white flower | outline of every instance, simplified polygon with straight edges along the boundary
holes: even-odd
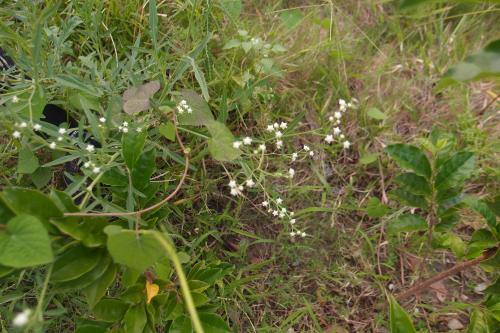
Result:
[[[128,127],[128,122],[124,121],[122,124],[123,127]]]
[[[281,207],[281,212],[286,213],[287,211],[287,210],[284,206],[282,209]]]
[[[270,204],[269,203],[268,201],[264,201],[260,204],[264,207],[266,207]]]
[[[24,326],[28,323],[30,318],[29,318],[31,314],[31,310],[29,309],[25,309],[24,311],[17,314],[14,318],[12,324],[16,327],[20,327]]]
[[[287,127],[287,123],[285,122],[281,122],[280,125],[281,130],[282,129],[286,129]]]
[[[302,232],[301,235],[302,238],[306,237],[307,234],[304,232]]]
[[[193,111],[191,107],[187,107],[187,113],[191,114]]]
[[[100,173],[101,170],[100,167],[94,167],[92,170],[93,173],[96,174]]]
[[[267,151],[266,150],[266,145],[264,144],[260,144],[259,146],[259,150],[263,152]]]
[[[21,137],[21,133],[20,132],[16,130],[16,131],[13,132],[12,135],[14,138],[19,139]]]
[[[278,139],[282,137],[283,135],[281,131],[276,131],[275,133],[275,137]]]
[[[49,144],[49,148],[53,150],[56,149],[56,143],[55,142],[52,142]]]
[[[34,130],[37,131],[41,130],[42,126],[39,124],[34,124],[33,127]]]
[[[341,129],[339,127],[335,127],[333,130],[334,135],[337,135],[341,133]]]
[[[334,113],[335,118],[337,119],[341,119],[342,115],[342,113],[337,111],[337,112]]]
[[[142,127],[138,127],[137,129],[136,127],[136,132],[141,133],[142,131]]]
[[[277,204],[279,205],[283,203],[283,199],[279,198],[277,198],[276,201]]]
[[[343,142],[343,147],[346,149],[348,149],[350,146],[351,145],[349,141],[347,141],[347,140]]]
[[[347,108],[352,108],[353,106],[354,105],[350,102],[348,103],[347,104]]]
[[[12,103],[18,103],[19,102],[19,98],[17,96],[13,96],[12,99]]]
[[[20,123],[19,126],[21,128],[26,128],[27,127],[27,123],[24,121]]]
[[[242,142],[240,141],[237,141],[233,142],[233,147],[237,149],[239,149],[242,144]]]
[[[128,133],[128,127],[124,127],[121,129],[123,133]]]
[[[273,132],[274,130],[274,129],[273,125],[268,125],[267,128],[268,133],[269,132]]]
[[[232,188],[236,188],[237,185],[235,180],[231,180],[228,184],[229,187]]]
[[[290,236],[293,237],[297,234],[296,233],[292,231],[291,233],[290,231]]]
[[[334,135],[330,135],[330,134],[325,137],[325,142],[329,144],[333,142],[334,141],[333,136]]]
[[[248,187],[252,187],[256,184],[255,183],[252,179],[247,179],[246,182],[246,186]]]
[[[294,216],[294,212],[292,211],[293,212],[289,212],[290,217],[291,216]]]
[[[64,138],[62,136],[58,136],[60,137],[57,137],[57,141],[61,142],[61,140],[62,142]]]
[[[90,144],[88,144],[85,149],[89,152],[93,152],[95,149],[94,145]]]
[[[313,152],[315,151],[310,151],[309,154],[312,158],[313,157],[315,153]]]
[[[102,123],[105,123],[106,122],[106,118],[105,117],[101,117],[100,119],[99,117],[99,121]]]
[[[235,196],[239,194],[239,193],[238,189],[234,188],[232,188],[230,192],[231,195]]]
[[[298,153],[294,152],[292,155],[292,161],[295,161],[298,157]]]
[[[296,219],[292,219],[288,222],[292,225],[294,225],[296,223]]]
[[[65,134],[67,130],[64,128],[59,128],[58,133],[61,134]]]
[[[338,119],[337,118],[336,124],[339,125],[340,125],[341,121]]]
[[[243,144],[246,145],[251,145],[252,141],[252,138],[250,137],[247,137],[243,138]]]
[[[280,213],[276,210],[273,210],[272,215],[274,216],[278,216],[279,214]]]
[[[294,177],[295,173],[295,170],[292,168],[290,168],[288,172],[291,178]]]
[[[186,99],[185,101],[184,99],[180,101],[180,104],[183,106],[187,106],[188,105]]]
[[[276,147],[278,148],[282,148],[283,144],[283,141],[282,140],[278,140],[276,143]]]
[[[184,109],[180,106],[178,106],[177,109],[179,114],[183,114],[184,113]]]
[[[345,137],[345,135],[344,134],[340,134],[339,138],[340,136],[340,139],[344,139]]]
[[[329,116],[328,120],[331,122],[332,122],[336,119],[332,116]]]
[[[89,168],[91,164],[90,162],[85,162],[84,164],[84,168]]]
[[[346,106],[346,101],[343,99],[339,99],[338,102],[339,106],[343,107],[341,106]]]
[[[238,188],[239,191],[243,191],[243,189],[244,189],[242,185],[239,185]]]
[[[274,128],[277,129],[279,128],[279,125],[276,121],[273,125]]]
[[[279,212],[279,218],[284,218],[285,217],[285,213],[281,212],[280,214]]]
[[[309,151],[310,151],[310,147],[306,145],[304,145],[303,148],[306,152]]]

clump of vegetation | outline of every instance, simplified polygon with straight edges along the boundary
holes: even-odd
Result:
[[[349,1],[312,3],[303,2],[219,0],[209,1],[18,1],[0,8],[0,139],[4,145],[0,157],[0,321],[3,331],[46,332],[342,332],[445,332],[449,331],[494,332],[500,329],[499,261],[499,178],[498,93],[500,45],[493,27],[498,20],[498,4],[404,0],[399,3]]]

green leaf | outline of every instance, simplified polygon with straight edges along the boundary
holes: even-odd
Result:
[[[223,124],[217,121],[213,121],[207,124],[206,123],[207,128],[211,135],[211,137],[208,141],[208,147],[211,154],[216,160],[223,161],[232,161],[238,158],[241,154],[240,150],[233,147],[234,139],[233,135],[227,127]]]
[[[200,307],[208,303],[210,300],[207,296],[201,293],[193,292],[191,292],[191,293],[195,307]]]
[[[425,209],[429,206],[428,205],[427,201],[423,196],[417,195],[402,189],[395,189],[388,193],[392,197],[394,197],[399,201],[403,203],[412,207],[415,207]]]
[[[203,313],[199,313],[200,320],[204,329],[205,333],[229,333],[233,332],[226,323],[219,315],[211,313],[205,313],[201,312]]]
[[[93,217],[86,217],[82,218],[70,217],[72,218],[51,219],[51,223],[57,227],[61,232],[72,237],[73,238],[82,242],[86,247],[97,247],[103,245],[106,241],[106,237],[102,230],[109,224],[105,218]]]
[[[378,120],[385,120],[387,117],[388,116],[381,111],[377,108],[373,107],[367,110],[367,116],[373,119]]]
[[[11,113],[19,113],[20,116],[27,119],[31,119],[34,121],[38,121],[42,115],[44,109],[47,103],[47,102],[44,90],[39,85],[34,92],[29,91],[18,96],[19,100],[16,104],[9,103],[8,105]]]
[[[237,22],[242,10],[242,5],[241,0],[219,0],[219,3],[221,7],[232,21]]]
[[[170,121],[167,121],[169,122],[160,125],[158,129],[159,133],[169,140],[173,142],[175,141],[176,137],[174,124]]]
[[[195,59],[190,58],[191,64],[192,67],[195,75],[195,79],[196,79],[202,91],[202,94],[206,102],[207,101],[208,102],[210,98],[209,96],[208,87],[203,73],[194,60]]]
[[[481,200],[471,196],[466,196],[468,197],[463,198],[462,202],[463,202],[472,209],[483,216],[486,220],[489,226],[494,233],[496,233],[496,229],[497,225],[495,213],[490,209],[487,203]]]
[[[5,230],[0,231],[0,264],[6,266],[21,268],[46,264],[52,261],[53,257],[49,235],[43,225],[36,217],[24,214],[21,214],[11,219],[7,224]]]
[[[228,41],[223,47],[224,50],[229,49],[235,48],[240,46],[241,45],[241,41],[237,39],[232,39]]]
[[[147,318],[145,309],[143,304],[139,304],[129,308],[124,317],[124,322],[125,332],[138,332],[138,333],[142,332],[147,322]]]
[[[301,11],[296,9],[293,9],[284,11],[280,14],[280,20],[281,18],[282,22],[288,29],[292,29],[296,27],[301,23],[303,19],[303,15]]]
[[[182,90],[181,95],[182,97],[192,109],[192,113],[185,112],[177,116],[180,125],[186,125],[199,126],[206,125],[214,121],[213,115],[206,101],[198,95],[195,91],[191,90]]]
[[[153,148],[141,154],[136,164],[133,169],[132,174],[132,182],[135,188],[140,191],[144,191],[146,187],[150,184],[150,178],[156,169],[156,150]]]
[[[87,302],[90,308],[93,308],[101,299],[106,293],[107,289],[111,286],[114,281],[116,277],[117,269],[117,265],[109,265],[106,271],[96,282],[90,285],[83,290],[84,295],[86,296]]]
[[[87,81],[83,78],[75,75],[65,74],[61,74],[53,78],[58,84],[60,86],[79,91],[84,93],[89,96],[93,96],[100,97],[103,92],[96,88],[91,82]]]
[[[211,286],[207,283],[203,281],[197,280],[190,280],[189,283],[190,290],[193,292],[201,293],[210,287]]]
[[[17,171],[20,174],[32,174],[39,167],[39,163],[38,159],[32,151],[31,149],[27,148],[22,148],[19,152],[18,160]]]
[[[84,325],[77,327],[77,329],[73,332],[76,333],[104,333],[108,332],[108,329],[104,327],[93,325]]]
[[[364,165],[367,165],[377,161],[378,155],[377,153],[364,153],[366,154],[362,154],[359,160],[360,163]]]
[[[478,309],[474,309],[471,315],[468,328],[467,329],[466,333],[490,333],[490,332],[487,321],[484,314],[479,310]]]
[[[53,172],[50,168],[46,168],[40,167],[42,168],[38,168],[35,172],[31,174],[31,179],[33,183],[36,187],[38,189],[40,189],[44,187],[49,183],[53,176]]]
[[[125,314],[129,306],[124,302],[120,300],[111,298],[105,298],[98,302],[94,308],[93,307],[93,312],[96,318],[96,319],[108,322],[115,322],[121,320]]]
[[[130,131],[122,136],[122,155],[128,168],[131,170],[133,169],[139,157],[142,153],[145,143],[147,135],[146,131],[137,132],[135,131]]]
[[[415,6],[425,4],[433,3],[446,2],[446,0],[402,0],[400,7],[400,9],[409,9]],[[478,3],[482,3],[487,2],[484,0],[457,0],[454,2],[461,2]],[[493,2],[500,3],[500,1],[498,0],[490,0]]]
[[[450,233],[446,233],[445,239],[443,240],[442,245],[443,247],[451,249],[455,256],[459,258],[464,256],[466,251],[466,246],[464,242],[461,238],[454,234]]]
[[[149,3],[149,31],[151,38],[154,50],[158,50],[159,48],[157,43],[158,31],[158,20],[157,5],[157,1],[155,0],[150,0]]]
[[[391,233],[406,232],[419,231],[426,230],[428,227],[427,222],[421,217],[417,215],[409,214],[404,214],[390,221],[388,227],[388,232]]]
[[[169,333],[191,333],[194,331],[193,330],[190,318],[184,315],[181,315],[174,320],[170,328]]]
[[[390,313],[390,333],[417,333],[413,325],[410,317],[400,305],[396,301],[393,296],[389,295]]]
[[[430,179],[431,173],[431,167],[429,162],[425,154],[417,147],[412,145],[404,144],[394,144],[389,146],[385,149],[391,157],[403,168],[409,169],[413,170],[416,174],[423,176]]]
[[[142,272],[154,264],[163,253],[162,247],[160,245],[152,234],[138,234],[134,231],[130,230],[124,230],[115,226],[107,226],[104,230],[108,235],[107,247],[115,262],[124,265]]]
[[[367,215],[373,218],[380,217],[384,216],[387,213],[388,209],[386,205],[382,204],[380,200],[376,197],[372,197],[368,202],[366,206]]]
[[[95,268],[101,257],[103,255],[101,250],[87,248],[81,245],[78,245],[71,248],[65,252],[55,261],[51,278],[51,282],[63,282],[73,280],[79,277]]]
[[[431,188],[428,182],[425,178],[414,173],[404,173],[395,177],[395,181],[399,184],[405,189],[415,194],[420,195],[430,195],[431,191]]]
[[[74,108],[81,111],[86,110],[92,110],[99,111],[101,108],[99,98],[95,96],[82,92],[78,91],[73,91],[68,94],[68,100],[70,105]]]
[[[106,255],[101,255],[97,263],[93,269],[79,277],[75,279],[66,281],[64,282],[56,283],[55,286],[58,290],[63,290],[80,289],[85,288],[97,282],[99,278],[103,275],[112,264],[112,261],[110,257]]]
[[[435,186],[439,188],[454,186],[466,179],[471,175],[474,170],[475,164],[474,155],[470,152],[458,152],[445,162],[439,167],[435,181]]]

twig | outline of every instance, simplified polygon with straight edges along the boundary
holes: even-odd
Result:
[[[478,264],[492,257],[497,253],[498,247],[485,250],[482,255],[472,260],[459,263],[448,269],[422,282],[418,283],[409,289],[395,296],[399,301],[413,295],[421,292],[433,284],[446,278],[459,272],[469,268]]]

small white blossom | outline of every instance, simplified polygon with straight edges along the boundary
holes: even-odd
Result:
[[[34,124],[33,127],[34,130],[37,131],[41,130],[42,126],[41,125],[37,123],[38,124]]]
[[[285,217],[285,213],[281,212],[279,214],[279,218],[284,218]]]
[[[84,164],[84,168],[89,168],[91,164],[90,162],[85,162]]]
[[[56,143],[55,142],[52,142],[49,144],[49,148],[53,150],[56,149]]]
[[[236,188],[237,185],[235,180],[231,180],[228,184],[229,187],[232,188]]]
[[[339,99],[338,102],[339,106],[343,107],[341,106],[346,106],[346,101],[343,99]]]
[[[294,225],[296,223],[296,219],[292,219],[288,222],[292,225]]]
[[[288,172],[290,177],[293,178],[295,174],[295,170],[292,168],[290,168]]]
[[[16,131],[13,132],[12,135],[14,138],[19,139],[21,137],[21,133],[20,132],[16,130]]]
[[[303,148],[306,152],[309,151],[310,151],[310,147],[306,145],[304,145]]]
[[[292,211],[290,212],[289,213],[290,216],[294,216],[294,212]]]
[[[273,125],[268,125],[267,128],[268,133],[269,132],[273,132],[274,130],[274,129]]]
[[[292,161],[295,161],[298,157],[298,153],[294,152],[292,155]]]
[[[290,236],[293,237],[297,234],[296,233],[292,231],[291,233],[290,231]]]
[[[252,179],[247,179],[246,182],[246,186],[248,187],[252,187],[256,184],[255,183]]]
[[[339,125],[341,124],[341,121],[338,119],[337,118],[336,124]]]
[[[286,129],[287,127],[287,123],[285,122],[281,122],[280,125],[281,130],[282,129]]]
[[[334,135],[330,135],[330,134],[325,137],[325,142],[329,144],[333,142],[334,141],[333,136]]]
[[[184,113],[184,109],[180,106],[179,107],[178,105],[177,110],[179,114],[183,114]]]
[[[301,235],[302,238],[306,237],[307,234],[304,232],[302,232]]]
[[[20,327],[24,326],[28,323],[30,318],[29,318],[31,314],[31,310],[29,309],[25,309],[25,310],[17,314],[14,318],[12,324],[16,327]]]
[[[96,174],[100,173],[101,170],[100,167],[94,167],[92,170],[93,173]]]
[[[64,128],[59,128],[58,131],[59,134],[64,134],[68,131]]]
[[[233,142],[233,147],[237,149],[239,149],[242,144],[242,142],[240,141],[237,141]]]
[[[340,136],[340,139],[344,139],[345,137],[345,135],[344,134],[340,134],[339,138]]]
[[[62,136],[58,136],[60,137],[57,137],[57,141],[61,142],[61,140],[62,142],[64,138]]]
[[[275,137],[278,139],[282,137],[283,135],[281,131],[276,131],[275,133]]]
[[[341,133],[341,129],[339,127],[335,127],[333,130],[334,135],[339,135]]]
[[[24,121],[20,123],[19,126],[21,128],[26,128],[27,127],[27,123]]]
[[[239,191],[243,191],[244,187],[241,185],[239,185],[238,188]]]
[[[328,120],[331,122],[334,122],[335,118],[333,116],[329,116]]]
[[[343,142],[343,147],[346,149],[348,149],[350,146],[351,145],[349,141],[347,141],[347,140]]]
[[[283,141],[282,140],[278,140],[276,143],[276,147],[278,148],[282,148],[283,144]]]
[[[272,215],[274,216],[278,216],[279,214],[280,213],[276,210],[273,210]]]
[[[128,122],[124,121],[122,124],[123,127],[128,127]]]
[[[121,129],[123,133],[128,133],[128,127],[124,127]]]
[[[341,119],[342,115],[342,113],[340,112],[335,112],[334,115],[336,119]]]
[[[259,150],[263,152],[267,151],[266,150],[266,145],[264,144],[260,144],[259,146]]]
[[[94,145],[90,144],[88,144],[85,149],[89,152],[94,152],[95,148]]]
[[[315,153],[313,152],[315,151],[310,151],[309,154],[312,158],[313,157]]]
[[[239,193],[238,189],[234,188],[232,188],[230,192],[231,195],[235,196],[239,194]]]
[[[269,203],[268,201],[264,201],[260,204],[264,207],[266,207],[270,204]]]
[[[12,99],[12,103],[18,103],[19,102],[19,98],[17,96],[13,96]]]
[[[142,127],[138,127],[137,129],[136,127],[136,132],[141,133],[142,131]]]
[[[279,125],[276,121],[273,125],[274,128],[277,129],[279,128]]]
[[[243,144],[246,145],[251,145],[251,144],[253,140],[251,137],[247,137],[243,138]]]
[[[279,205],[283,203],[283,199],[279,198],[277,198],[276,201],[277,204]]]
[[[101,123],[105,123],[106,122],[106,118],[104,117],[100,117],[99,120]]]
[[[347,104],[347,108],[352,108],[353,106],[354,105],[350,102],[348,103]]]

